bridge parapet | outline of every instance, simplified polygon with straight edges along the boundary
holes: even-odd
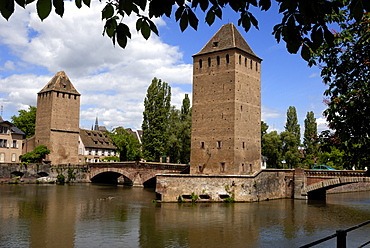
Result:
[[[366,171],[352,170],[319,170],[305,169],[304,172],[305,176],[310,177],[366,177],[368,176]]]
[[[113,168],[111,167],[118,168],[127,168],[142,169],[163,170],[170,170],[180,172],[189,168],[189,165],[183,164],[162,163],[150,162],[112,162],[108,163],[88,163],[89,168]]]

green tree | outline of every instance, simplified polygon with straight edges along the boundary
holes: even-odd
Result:
[[[264,135],[267,134],[267,131],[269,127],[264,121],[261,121],[261,137],[262,139]]]
[[[171,87],[166,83],[161,81],[160,79],[154,78],[151,84],[148,88],[145,100],[144,101],[144,107],[142,129],[143,133],[142,140],[142,145],[144,158],[150,161],[159,161],[160,156],[163,156],[166,150],[166,146],[168,138],[168,121],[171,107],[170,103],[171,99]]]
[[[168,137],[167,154],[172,162],[186,164],[190,162],[190,153],[191,131],[191,115],[190,100],[187,93],[185,94],[185,98],[183,99],[182,106],[180,111],[172,107],[170,113],[169,122]]]
[[[318,154],[318,145],[317,128],[316,117],[315,119],[313,111],[308,111],[310,112],[307,112],[306,118],[304,121],[305,128],[304,133],[303,143],[305,150],[305,163],[311,165],[315,164],[314,163],[314,158],[317,158]]]
[[[370,17],[370,13],[364,13],[363,18],[355,22],[348,18],[348,14],[344,11],[338,18],[342,20],[340,27],[341,31],[335,34],[334,47],[327,45],[322,47],[315,60],[311,61],[312,64],[318,63],[322,67],[321,75],[328,88],[325,92],[327,108],[324,112],[331,129],[335,131],[336,139],[341,151],[345,151],[346,155],[344,161],[345,167],[349,168],[356,164],[356,168],[363,168],[365,163],[369,163],[370,143],[370,130],[369,126],[370,118],[370,87],[369,83],[370,79]]]
[[[298,124],[298,120],[296,110],[296,108],[290,105],[287,111],[287,119],[285,127],[285,131],[281,133],[282,146],[282,151],[283,155],[282,156],[286,161],[287,165],[291,168],[297,167],[300,161],[300,154],[298,150],[300,145],[300,125]]]
[[[179,139],[181,144],[180,157],[180,163],[185,164],[189,163],[190,161],[191,138],[191,123],[192,123],[190,99],[186,93],[182,103],[181,112],[181,125],[179,129]]]
[[[20,110],[18,111],[19,115],[17,116],[11,116],[12,122],[15,125],[26,134],[26,138],[30,138],[30,137],[34,136],[35,132],[36,114],[36,112],[37,108],[33,106],[29,106],[28,111],[26,110]]]
[[[272,168],[281,168],[282,166],[281,162],[282,158],[282,142],[280,136],[277,132],[278,131],[273,131],[269,133],[264,134],[262,138],[262,154],[267,157],[267,167]]]
[[[50,150],[44,145],[39,145],[33,151],[23,154],[25,155],[20,155],[20,159],[22,162],[33,163],[41,163],[43,159],[45,159],[47,154],[51,153],[50,152]]]
[[[241,1],[229,0],[216,1],[210,0],[175,1],[147,0],[140,0],[130,1],[118,0],[116,1],[107,1],[102,11],[102,20],[105,21],[103,34],[107,35],[115,43],[124,48],[131,37],[131,32],[129,28],[124,22],[129,18],[136,17],[136,30],[140,32],[144,38],[148,39],[153,31],[158,36],[158,30],[152,19],[157,18],[174,16],[183,32],[189,25],[196,30],[199,22],[198,16],[202,15],[208,25],[212,25],[216,18],[222,19],[222,13],[225,8],[229,8],[239,16],[238,25],[242,26],[246,32],[253,26],[258,29],[258,22],[252,13],[253,10],[269,11],[273,1],[279,4],[279,12],[282,16],[281,22],[274,26],[273,33],[277,41],[284,40],[289,53],[297,53],[301,48],[301,56],[308,61],[312,51],[316,51],[324,41],[331,44],[333,40],[333,34],[329,31],[328,24],[340,22],[329,17],[341,10],[349,10],[350,18],[360,21],[365,12],[370,12],[370,4],[368,0],[312,0],[308,1],[296,0],[245,0]],[[38,15],[41,20],[47,18],[53,9],[61,18],[64,13],[64,0],[37,0],[36,6]],[[15,10],[15,2],[23,8],[34,0],[8,0],[0,2],[0,11],[3,17],[8,20]],[[76,5],[79,9],[83,5],[90,6],[91,0],[75,0]]]
[[[139,142],[132,133],[131,133],[122,127],[119,127],[114,129],[110,132],[106,132],[106,135],[111,139],[113,143],[118,149],[118,151],[120,155],[120,161],[136,161],[140,159],[141,155],[140,146],[141,148],[141,146]]]

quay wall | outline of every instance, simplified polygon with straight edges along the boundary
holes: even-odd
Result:
[[[183,201],[191,201],[194,196],[196,197],[198,202],[221,202],[225,201],[246,202],[250,202],[273,199],[286,198],[292,198],[294,187],[293,178],[294,170],[279,170],[267,169],[259,172],[253,175],[178,175],[157,175],[156,192],[160,201],[165,202],[177,202],[179,199]]]

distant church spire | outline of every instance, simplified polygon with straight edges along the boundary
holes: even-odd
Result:
[[[95,131],[99,131],[98,117],[96,117],[95,125],[93,130]]]

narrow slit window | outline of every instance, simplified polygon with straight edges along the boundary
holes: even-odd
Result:
[[[199,67],[202,68],[202,60],[200,58],[199,63]]]
[[[212,66],[211,65],[211,58],[209,56],[208,61],[208,67]]]
[[[229,55],[227,53],[226,58],[226,62],[228,65],[230,61],[229,60]]]
[[[220,165],[220,170],[221,172],[225,172],[225,166],[226,168],[225,163],[226,162],[221,162]]]
[[[200,145],[202,150],[203,149],[205,148],[205,142],[203,141],[202,140]]]
[[[221,147],[221,141],[217,141],[217,148],[220,149]]]
[[[220,58],[221,57],[217,56],[217,65],[220,65]]]

